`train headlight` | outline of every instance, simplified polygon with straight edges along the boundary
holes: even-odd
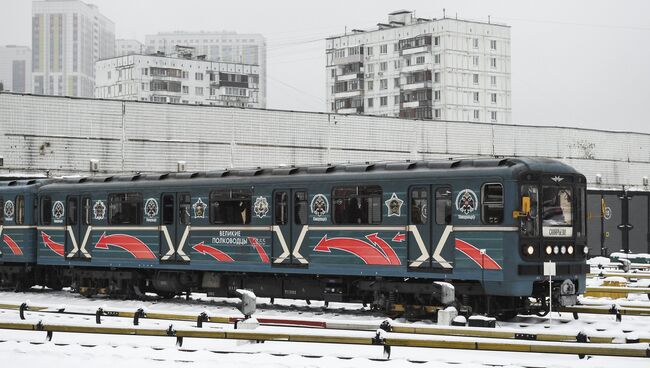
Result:
[[[583,251],[583,252],[585,255],[589,253],[589,248],[588,246],[584,246]]]
[[[557,255],[559,252],[559,248],[557,245],[553,247],[553,253]]]
[[[562,245],[564,246],[561,246],[560,250],[561,254],[565,254],[567,250],[566,247],[567,246]]]
[[[550,255],[552,252],[552,247],[549,245],[547,245],[545,249],[546,253],[546,254]]]
[[[533,255],[534,253],[534,247],[533,245],[529,245],[526,249],[527,254],[529,255]]]
[[[567,249],[567,251],[569,255],[573,255],[574,251],[574,249],[573,245],[569,245]]]

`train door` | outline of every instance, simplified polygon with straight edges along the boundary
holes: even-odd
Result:
[[[420,270],[427,270],[431,268],[431,248],[432,238],[429,212],[430,204],[430,197],[431,185],[423,185],[411,187],[409,193],[409,228],[407,234],[408,241],[407,250],[408,268],[415,271]]]
[[[161,198],[162,208],[162,214],[161,219],[163,230],[160,234],[160,245],[159,249],[161,261],[171,262],[182,261],[182,257],[178,255],[177,250],[186,245],[189,240],[188,226],[190,225],[190,193],[184,192],[179,193],[163,193]]]
[[[453,266],[455,250],[455,238],[452,232],[452,187],[448,185],[434,185],[432,188],[432,200],[434,207],[434,212],[431,217],[431,225],[432,241],[430,245],[431,263],[432,269],[440,271],[451,271]]]
[[[66,211],[66,220],[64,253],[67,259],[77,259],[82,257],[81,249],[88,226],[90,223],[90,197],[86,195],[67,196]]]
[[[274,191],[273,200],[273,222],[274,228],[272,252],[273,265],[300,264],[297,259],[293,256],[292,252],[303,226],[307,224],[308,214],[307,191],[300,189],[282,189]]]

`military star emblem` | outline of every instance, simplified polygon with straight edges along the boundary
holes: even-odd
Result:
[[[392,195],[389,199],[385,201],[388,211],[388,215],[389,217],[394,216],[401,216],[401,208],[403,204],[404,201],[398,198],[396,193],[392,193]]]

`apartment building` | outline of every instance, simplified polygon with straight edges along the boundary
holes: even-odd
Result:
[[[136,54],[145,54],[145,48],[144,44],[137,40],[133,39],[115,39],[115,51],[114,56],[122,56]]]
[[[176,46],[194,47],[198,55],[205,55],[206,60],[247,64],[253,64],[259,67],[259,103],[261,107],[266,107],[266,39],[260,34],[241,34],[229,31],[215,32],[202,31],[198,32],[189,32],[179,31],[175,32],[165,32],[145,36],[146,53],[162,52],[168,55],[174,52]]]
[[[0,83],[2,83],[4,90],[8,91],[26,93],[31,93],[31,49],[26,46],[6,45],[8,46],[0,46]]]
[[[158,102],[164,103],[249,107],[261,107],[259,101],[259,67],[255,65],[239,63],[210,61],[194,55],[192,48],[180,48],[179,52],[171,56],[166,56],[161,53],[157,55],[146,55],[136,54],[101,60],[96,63],[96,78],[95,97],[100,98]]]
[[[46,0],[32,2],[32,86],[34,94],[39,94],[92,97],[94,93],[94,65],[96,60],[112,57],[115,51],[114,23],[100,13],[96,6],[75,0]]]
[[[437,19],[416,18],[412,11],[400,10],[389,14],[388,22],[378,24],[376,30],[354,30],[343,35],[330,37],[326,41],[326,65],[327,111],[345,114],[366,114],[417,119],[511,123],[510,32],[510,27],[505,25],[447,18]]]

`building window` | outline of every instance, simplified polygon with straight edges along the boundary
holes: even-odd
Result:
[[[380,65],[380,71],[384,72],[385,71],[387,70],[387,62],[381,62]]]
[[[384,45],[380,45],[380,54],[387,54],[388,45],[386,44]]]
[[[437,108],[438,109],[434,109],[434,118],[436,119],[440,119],[441,115],[441,109]]]
[[[210,207],[210,222],[213,224],[249,224],[251,220],[251,201],[252,193],[250,189],[220,189],[210,193],[209,205]]]
[[[185,94],[189,94],[189,86],[182,86],[182,93]]]
[[[374,64],[369,64],[366,66],[367,72],[368,73],[373,73],[374,71]]]
[[[108,71],[107,73],[107,77],[110,81],[111,77],[111,71]]]
[[[473,56],[473,64],[474,66],[478,66],[479,64],[479,56]]]
[[[114,194],[110,194],[108,198],[108,222],[112,225],[137,225],[141,224],[143,216],[143,202],[141,193],[118,193]]]
[[[434,81],[435,83],[439,83],[440,81],[440,74],[439,72],[435,72],[434,75]]]
[[[479,102],[479,92],[475,92],[473,93],[474,99],[473,97],[474,102]]]
[[[388,80],[386,79],[381,79],[380,82],[380,89],[387,89],[388,87]]]
[[[481,191],[482,195],[482,209],[481,214],[483,224],[499,224],[503,222],[504,208],[504,203],[503,186],[499,183],[491,183],[487,184],[484,184]]]
[[[440,54],[435,54],[434,57],[434,63],[436,64],[440,64]]]
[[[367,90],[369,91],[373,90],[374,86],[374,82],[372,81],[368,81],[367,84]]]
[[[475,73],[474,75],[473,73],[473,83],[475,84],[479,84],[479,74]]]
[[[477,38],[473,38],[473,48],[479,48],[479,39]]]
[[[424,64],[425,60],[425,57],[423,56],[419,56],[417,57],[416,58],[416,64]]]
[[[495,93],[491,93],[491,102],[494,104],[498,103],[497,102],[497,94]]]
[[[393,46],[394,46],[394,50],[395,52],[399,51],[399,45],[398,43],[394,43]]]
[[[374,101],[374,99],[373,98],[369,98],[368,97],[367,102],[368,107],[373,107]]]
[[[366,55],[371,56],[374,54],[373,51],[374,47],[370,46],[372,47],[367,47],[367,50]]]
[[[332,194],[333,210],[333,224],[380,224],[382,219],[382,190],[380,186],[351,186],[347,187],[335,187]]]
[[[497,112],[495,111],[491,111],[491,120],[493,121],[497,121]]]
[[[440,99],[440,90],[435,90],[434,93],[434,101],[439,101]]]
[[[495,58],[491,58],[491,66],[492,68],[496,68],[497,66],[497,59]]]
[[[496,86],[497,80],[496,76],[491,76],[490,78],[491,84],[492,86]]]
[[[201,73],[197,72],[196,74],[195,72],[195,80],[203,80],[203,73]]]
[[[479,110],[473,110],[473,115],[475,120],[479,120],[480,116],[480,114]]]
[[[490,47],[492,50],[496,50],[497,46],[497,41],[495,40],[490,40]]]
[[[400,85],[400,78],[398,77],[396,78],[394,78],[394,88],[398,88]]]
[[[185,71],[182,71],[181,75],[183,79],[188,79],[189,77],[189,72]]]
[[[394,60],[394,69],[398,70],[401,66],[401,60]]]
[[[337,69],[333,68],[331,70],[331,76],[332,78],[336,77],[336,70]]]
[[[394,98],[394,103],[395,105],[399,105],[400,101],[400,97],[399,95],[395,95]]]
[[[433,39],[433,42],[434,46],[439,46],[440,44],[440,38],[439,36],[435,36]]]
[[[203,87],[195,87],[195,94],[198,96],[202,96],[203,94]]]
[[[385,97],[380,97],[380,106],[387,106],[387,100],[388,102],[387,96],[383,96]]]

